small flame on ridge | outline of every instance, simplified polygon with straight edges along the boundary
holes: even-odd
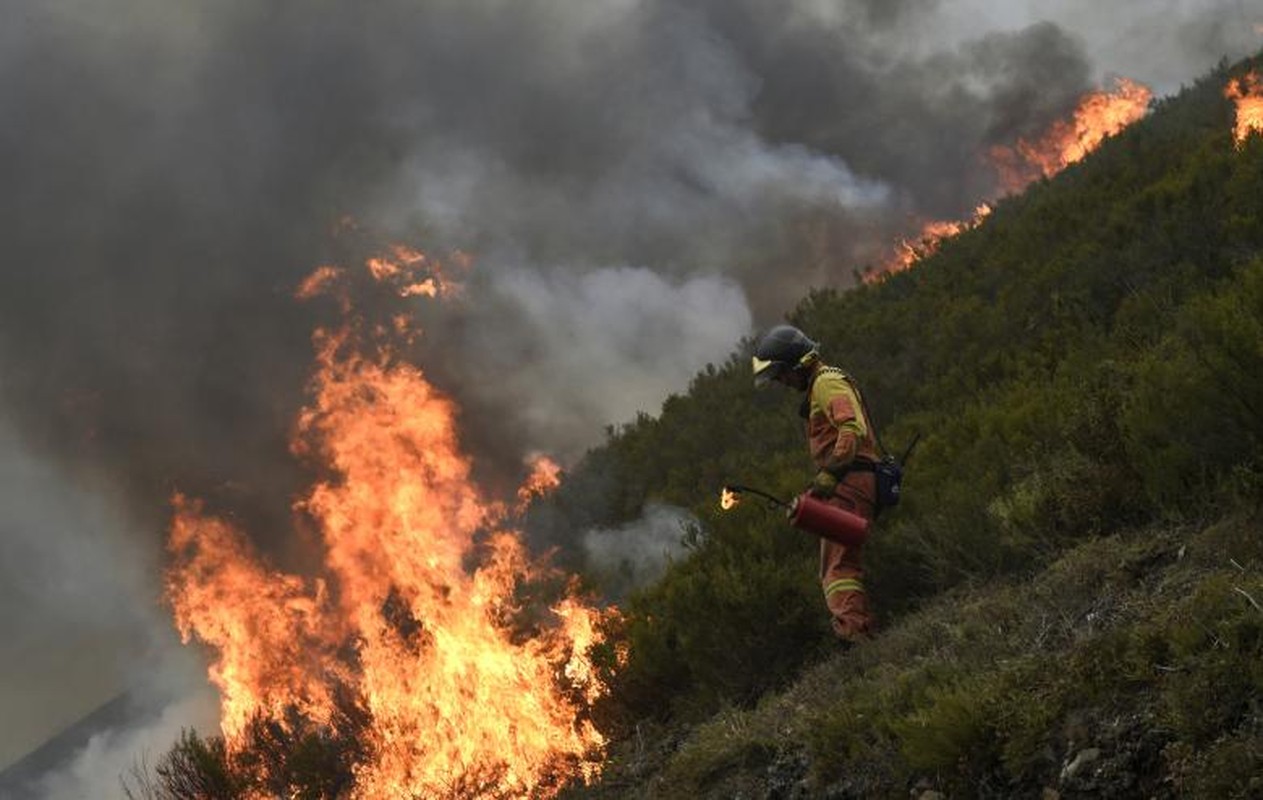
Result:
[[[873,282],[888,274],[902,271],[937,251],[943,241],[980,224],[993,211],[988,203],[982,203],[977,206],[971,219],[964,221],[941,221],[933,220],[924,224],[920,233],[914,241],[902,237],[897,243],[895,251],[881,266],[877,271],[865,275],[865,282]]]
[[[1237,146],[1241,147],[1252,132],[1263,132],[1263,84],[1257,71],[1252,71],[1229,81],[1224,90],[1225,97],[1234,101],[1236,108],[1234,138]]]
[[[1153,93],[1147,86],[1125,78],[1119,78],[1113,91],[1092,92],[1082,98],[1070,119],[1058,121],[1036,141],[1020,138],[1012,147],[996,146],[991,149],[990,156],[1006,191],[1017,192],[1039,177],[1050,177],[1095,150],[1105,138],[1116,134],[1145,115]]]

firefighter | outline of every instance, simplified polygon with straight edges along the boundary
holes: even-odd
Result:
[[[876,480],[871,466],[879,459],[875,435],[857,387],[846,373],[821,361],[818,344],[794,326],[782,325],[771,328],[758,340],[753,357],[754,384],[760,387],[774,381],[804,393],[800,414],[805,419],[808,447],[817,471],[809,490],[814,496],[872,521],[876,512]],[[827,608],[832,616],[832,630],[843,641],[854,643],[868,638],[874,626],[863,582],[862,546],[847,546],[821,538],[820,547],[820,578]]]

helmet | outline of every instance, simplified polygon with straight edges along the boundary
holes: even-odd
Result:
[[[752,363],[756,386],[762,386],[777,377],[789,371],[808,368],[819,356],[818,344],[809,338],[798,328],[788,325],[779,325],[766,332],[759,340],[755,348]]]

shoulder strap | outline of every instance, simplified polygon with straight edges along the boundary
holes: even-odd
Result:
[[[848,384],[859,399],[863,412],[871,430],[879,452],[883,457],[888,458],[892,457],[882,441],[873,417],[869,410],[864,395],[850,375],[841,369],[834,367],[824,367],[821,371],[829,370],[838,373]],[[912,440],[901,456],[895,462],[902,466],[907,462],[920,438],[920,432],[916,432]],[[857,471],[874,471],[876,465],[862,459],[856,459]]]

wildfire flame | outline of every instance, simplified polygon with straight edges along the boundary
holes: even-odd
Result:
[[[1224,91],[1225,97],[1234,101],[1236,117],[1234,135],[1237,146],[1241,147],[1252,132],[1263,132],[1263,85],[1257,72],[1252,71],[1229,82]]]
[[[283,725],[293,712],[314,723],[337,727],[336,694],[349,687],[368,716],[363,761],[355,766],[355,798],[451,797],[460,787],[492,785],[497,796],[552,796],[566,777],[595,775],[604,741],[582,712],[603,690],[588,655],[603,615],[570,595],[542,610],[526,626],[515,590],[544,569],[530,561],[516,533],[496,528],[496,505],[483,500],[470,480],[471,464],[458,447],[454,405],[427,382],[422,372],[378,346],[366,347],[356,325],[316,333],[317,365],[309,404],[298,416],[292,451],[319,465],[325,474],[296,505],[296,511],[314,521],[324,544],[323,576],[311,580],[273,570],[251,549],[242,531],[182,495],[174,499],[167,592],[181,635],[208,644],[213,660],[208,674],[221,695],[221,727],[230,748],[236,746],[251,719],[261,717]],[[418,260],[368,265],[384,281],[413,281]],[[330,288],[338,272],[320,269],[303,287],[308,293]],[[556,479],[556,466],[542,458],[535,464],[541,483]]]
[[[720,507],[724,510],[730,510],[740,503],[740,495],[728,487],[722,487],[721,494]]]
[[[999,174],[1003,193],[1017,193],[1039,177],[1050,177],[1097,148],[1103,140],[1143,117],[1152,96],[1151,90],[1141,84],[1124,78],[1118,80],[1114,92],[1092,92],[1082,98],[1070,119],[1056,122],[1036,141],[1021,139],[1012,147],[996,146],[989,151],[990,161]],[[982,203],[975,210],[971,219],[960,221],[935,220],[924,223],[919,233],[911,239],[899,239],[892,254],[865,276],[865,282],[876,282],[891,274],[905,270],[938,250],[942,242],[980,224],[992,211],[990,204]]]
[[[1145,115],[1152,96],[1151,89],[1139,83],[1125,78],[1119,78],[1113,92],[1099,91],[1090,93],[1081,99],[1071,119],[1058,121],[1036,141],[1021,139],[1012,147],[996,146],[990,152],[992,162],[1000,175],[1001,183],[1006,192],[1017,192],[1039,177],[1050,177],[1095,150],[1105,138],[1116,134]]]
[[[521,515],[534,498],[548,494],[555,490],[561,483],[561,467],[554,461],[545,455],[541,454],[534,454],[528,461],[531,469],[530,473],[517,492],[517,501],[516,511]]]
[[[394,244],[387,253],[367,259],[365,266],[375,280],[392,284],[401,297],[421,296],[434,297],[460,291],[460,284],[447,277],[444,265],[431,259],[424,253],[402,244]],[[468,267],[468,259],[458,255],[456,262],[458,266]]]
[[[976,208],[972,219],[964,221],[931,221],[924,224],[921,231],[914,240],[902,239],[897,243],[894,253],[880,266],[877,272],[868,274],[865,279],[870,282],[889,274],[905,270],[938,250],[943,240],[955,236],[964,231],[977,226],[992,212],[990,205],[983,203]]]

